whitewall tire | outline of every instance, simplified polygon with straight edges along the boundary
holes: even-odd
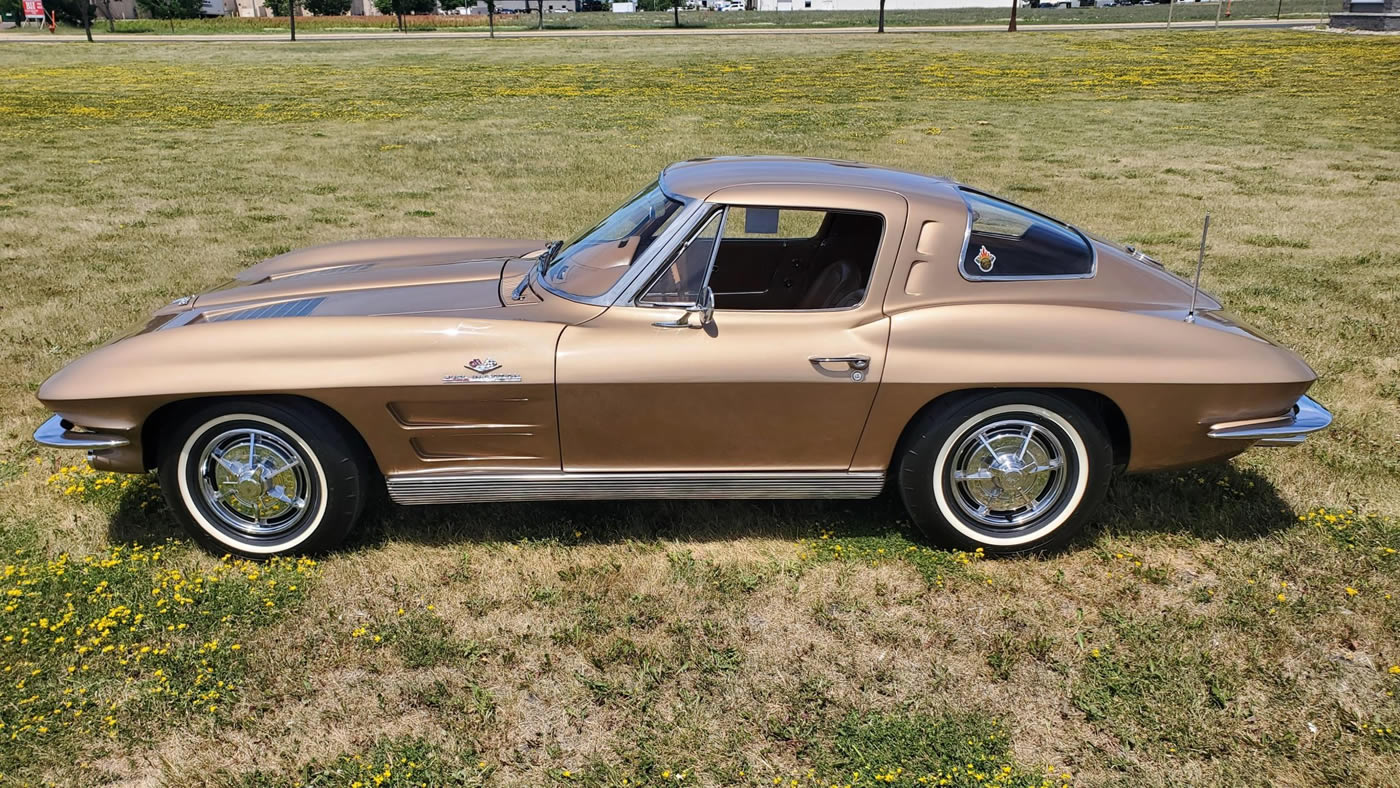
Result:
[[[340,542],[358,519],[364,506],[369,468],[357,438],[337,418],[312,403],[290,399],[217,402],[189,412],[162,436],[158,475],[168,504],[190,534],[211,551],[259,558],[324,550]]]
[[[915,523],[934,540],[953,547],[1005,554],[1052,549],[1063,545],[1082,528],[1104,497],[1112,470],[1112,448],[1098,419],[1070,400],[1050,393],[1007,391],[962,398],[920,417],[902,444],[895,464],[900,493]]]

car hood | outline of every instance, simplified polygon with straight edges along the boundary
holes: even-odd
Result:
[[[269,259],[247,269],[226,284],[174,307],[171,311],[193,311],[206,320],[248,319],[265,317],[445,314],[504,307],[499,288],[503,272],[510,260],[540,250],[546,242],[531,240],[432,238],[409,239],[400,238],[339,243],[290,252]]]
[[[524,255],[543,249],[548,242],[540,240],[485,238],[404,238],[400,237],[339,242],[292,251],[270,258],[245,270],[235,278],[242,282],[257,282],[268,278],[277,279],[316,272],[331,274],[337,269],[349,273],[350,266],[359,271],[365,266],[380,270],[404,267],[417,267]]]

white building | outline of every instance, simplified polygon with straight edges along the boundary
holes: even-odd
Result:
[[[835,11],[873,11],[879,9],[879,0],[756,0],[756,5],[750,5],[760,11],[791,11],[812,10]],[[906,10],[947,9],[965,7],[993,7],[1010,6],[1005,0],[887,0],[885,7],[887,11]]]

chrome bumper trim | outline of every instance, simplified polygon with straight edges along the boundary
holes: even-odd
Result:
[[[394,501],[405,505],[550,500],[605,500],[673,498],[682,499],[857,499],[878,497],[884,486],[885,475],[880,472],[859,473],[837,472],[714,472],[706,473],[676,472],[628,473],[565,472],[438,474],[398,474],[387,477],[388,492]]]
[[[127,438],[115,435],[72,431],[72,424],[63,420],[61,416],[55,415],[43,423],[33,434],[33,439],[39,444],[47,447],[63,449],[90,450],[112,449],[126,446],[130,443]]]
[[[1310,397],[1302,396],[1289,414],[1275,418],[1217,424],[1211,427],[1207,435],[1212,438],[1247,440],[1257,441],[1256,446],[1281,447],[1300,445],[1310,434],[1328,428],[1333,419],[1329,411]]]

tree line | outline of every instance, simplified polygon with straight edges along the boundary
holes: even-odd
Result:
[[[114,32],[115,17],[111,5],[113,0],[45,0],[45,10],[54,13],[59,21],[85,27],[89,21],[99,17],[105,20],[109,31]],[[452,12],[475,0],[373,0],[373,5],[382,14],[399,16]],[[297,9],[315,15],[332,16],[349,14],[353,0],[261,0],[274,16],[284,17],[289,15],[292,2],[296,3]],[[203,16],[203,0],[136,0],[137,7],[152,18],[167,20],[197,18]],[[0,13],[19,15],[22,8],[21,0],[0,0]],[[494,8],[494,0],[487,5]]]

